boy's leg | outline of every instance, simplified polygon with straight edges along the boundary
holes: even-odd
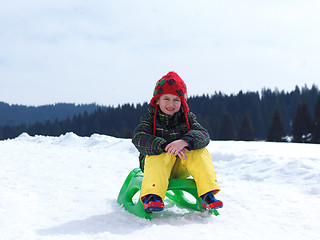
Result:
[[[174,165],[171,172],[170,179],[172,178],[176,178],[185,179],[189,177],[191,175],[185,165],[185,160],[181,160],[178,156]]]
[[[187,153],[187,160],[182,160],[182,164],[184,164],[192,176],[195,181],[197,186],[198,194],[200,196],[209,192],[215,190],[215,193],[219,192],[220,188],[216,178],[216,174],[215,173],[214,168],[210,154],[206,148],[201,148],[203,149],[193,150]]]
[[[155,194],[159,196],[164,200],[168,185],[171,172],[176,160],[175,156],[169,153],[163,153],[159,155],[150,156],[146,156],[144,170],[144,174],[142,183],[140,196],[142,197],[151,194]]]

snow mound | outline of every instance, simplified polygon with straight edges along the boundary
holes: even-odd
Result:
[[[0,141],[0,227],[1,239],[142,239],[161,239],[166,238],[187,239],[317,239],[320,235],[320,145],[284,143],[213,141],[209,144],[208,149],[212,156],[217,176],[223,190],[216,196],[225,203],[218,217],[181,208],[175,205],[169,200],[165,200],[165,211],[158,214],[150,221],[133,216],[116,203],[116,198],[125,178],[132,169],[138,166],[138,153],[129,139],[122,139],[95,134],[90,137],[80,137],[70,132],[59,137],[31,136],[24,133],[15,139]]]

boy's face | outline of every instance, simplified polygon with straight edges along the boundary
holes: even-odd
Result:
[[[164,113],[172,116],[173,115],[180,110],[181,105],[181,101],[179,97],[175,95],[169,94],[165,94],[163,95],[162,95],[157,99],[156,104],[158,104],[162,112]]]

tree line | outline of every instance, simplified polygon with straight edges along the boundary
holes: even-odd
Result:
[[[36,121],[43,122],[47,120],[56,120],[54,119],[62,120],[80,113],[84,113],[86,111],[90,114],[94,112],[99,106],[93,103],[91,104],[81,104],[77,105],[68,103],[58,103],[53,105],[33,106],[27,106],[15,104],[11,105],[4,102],[0,102],[0,126],[9,125],[14,126],[22,124],[29,125],[35,123]]]
[[[288,141],[308,143],[320,143],[320,135],[319,131],[320,123],[320,96],[318,87],[314,85],[309,89],[307,86],[301,88],[297,87],[293,91],[289,92],[280,91],[276,90],[264,89],[260,92],[243,92],[241,91],[237,94],[228,95],[217,92],[211,95],[193,96],[188,99],[188,103],[190,110],[196,114],[199,122],[208,129],[212,140],[236,140],[251,141],[256,140],[279,141]],[[21,124],[15,125],[9,124],[0,127],[0,139],[14,138],[25,132],[32,136],[39,135],[58,136],[67,132],[73,132],[80,136],[89,136],[95,133],[108,135],[118,137],[131,138],[133,130],[139,122],[141,115],[145,113],[148,106],[147,102],[142,104],[126,104],[115,107],[98,107],[92,112],[85,111],[63,119],[49,119],[45,121],[37,121],[31,124]]]

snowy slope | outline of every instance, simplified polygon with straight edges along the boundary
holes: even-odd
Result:
[[[283,143],[212,141],[208,147],[213,159],[216,171],[222,190],[217,196],[225,204],[218,217],[179,208],[166,199],[166,209],[163,213],[156,215],[151,221],[134,217],[115,202],[123,182],[130,170],[138,166],[138,153],[129,139],[121,139],[100,135],[94,135],[89,138],[79,137],[71,133],[58,137],[45,137],[41,136],[31,137],[26,134],[12,140],[0,141],[0,239],[46,239],[164,239],[168,237],[178,239],[320,239],[320,145]]]

